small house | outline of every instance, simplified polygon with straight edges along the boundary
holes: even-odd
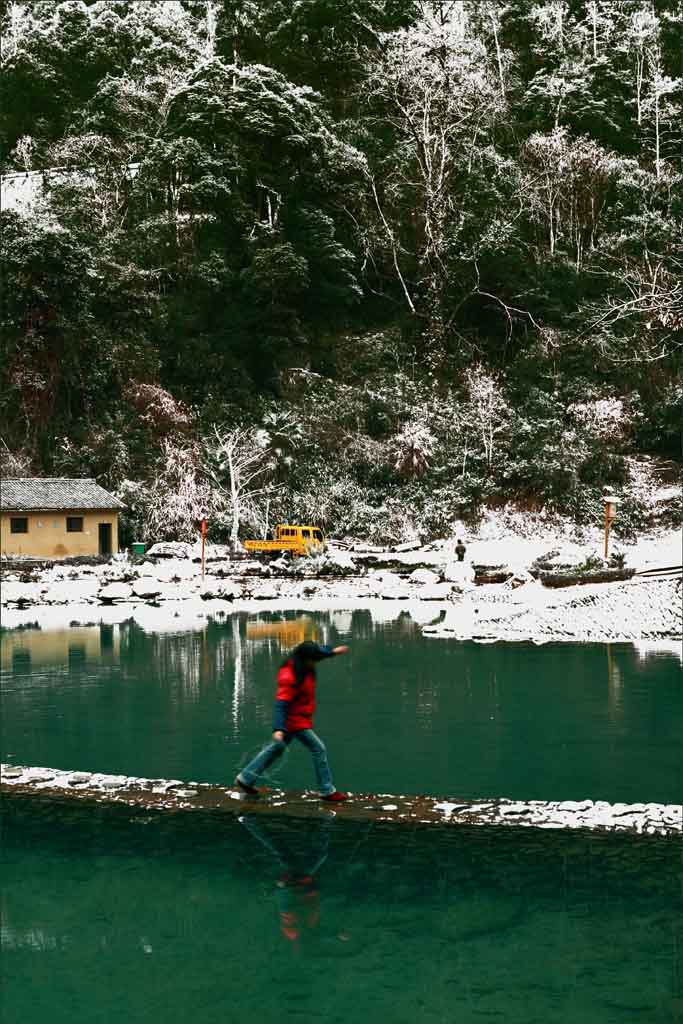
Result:
[[[118,552],[118,514],[126,506],[91,479],[47,478],[8,478],[0,480],[0,550],[3,556],[16,556],[57,559],[85,555],[109,555]]]

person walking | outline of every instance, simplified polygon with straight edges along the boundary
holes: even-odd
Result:
[[[460,562],[464,561],[465,554],[467,549],[462,540],[463,539],[458,539],[455,548],[455,552],[457,556],[457,560]]]
[[[325,745],[312,729],[315,706],[316,679],[315,664],[323,659],[344,654],[349,650],[347,646],[332,647],[307,641],[298,645],[280,667],[277,678],[277,689],[274,708],[272,741],[236,776],[235,783],[241,791],[251,796],[259,796],[254,783],[287,749],[292,740],[296,739],[309,750],[312,756],[318,784],[322,799],[329,802],[338,802],[346,799],[347,795],[336,790],[329,765]]]

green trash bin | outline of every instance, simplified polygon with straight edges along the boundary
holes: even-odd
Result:
[[[145,548],[146,546],[144,542],[136,542],[132,544],[132,550],[133,554],[142,556],[145,552]]]

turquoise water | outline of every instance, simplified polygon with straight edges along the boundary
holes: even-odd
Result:
[[[640,656],[632,645],[481,645],[424,638],[408,617],[380,626],[364,612],[315,616],[309,621],[293,614],[285,626],[269,617],[236,619],[198,631],[148,635],[132,623],[52,633],[32,630],[2,634],[2,756],[20,764],[226,783],[270,735],[275,672],[287,646],[313,632],[323,641],[351,643],[351,654],[320,666],[316,728],[327,744],[337,786],[358,792],[419,793],[464,797],[504,796],[522,799],[599,799],[629,802],[679,802],[683,791],[683,691],[680,661],[671,654]],[[268,782],[290,789],[313,785],[307,752],[292,748]]]
[[[422,1024],[495,1020],[519,1024],[655,1024],[683,1020],[682,846],[676,840],[506,830],[374,825],[245,816],[240,822],[209,814],[163,815],[112,805],[89,808],[13,797],[4,801],[2,870],[2,1024],[61,1024],[291,1022]],[[318,730],[327,741],[338,784],[355,790],[453,795],[678,801],[682,790],[680,744],[683,722],[679,661],[667,654],[642,657],[630,645],[482,646],[424,639],[408,618],[377,626],[364,612],[275,622],[235,619],[200,631],[147,635],[132,623],[50,633],[31,630],[2,634],[2,755],[17,763],[226,782],[269,733],[274,674],[286,646],[314,632],[323,641],[352,643],[351,655],[320,667]],[[311,771],[304,750],[291,751],[272,782],[292,788],[311,784]]]
[[[242,823],[202,815],[157,817],[113,806],[91,810],[30,805],[13,798],[7,802],[2,870],[3,1024],[100,1024],[156,1022],[206,1024],[247,1020],[414,1024],[495,1020],[515,1024],[620,1024],[681,1021],[683,945],[680,844],[647,838],[565,836],[561,833],[346,825],[248,819]]]

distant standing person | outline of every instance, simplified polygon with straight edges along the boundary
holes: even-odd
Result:
[[[460,562],[464,561],[464,557],[466,552],[466,547],[461,539],[458,539],[455,547],[455,551],[457,556],[457,560]]]
[[[349,651],[347,646],[332,647],[307,641],[297,646],[281,666],[277,678],[277,689],[274,710],[272,740],[238,775],[234,782],[243,792],[253,796],[259,796],[254,783],[285,751],[294,738],[309,749],[312,756],[319,789],[323,800],[337,802],[347,799],[346,794],[337,791],[333,783],[325,746],[313,730],[312,721],[316,705],[315,696],[316,682],[315,663],[329,657],[341,655]]]

